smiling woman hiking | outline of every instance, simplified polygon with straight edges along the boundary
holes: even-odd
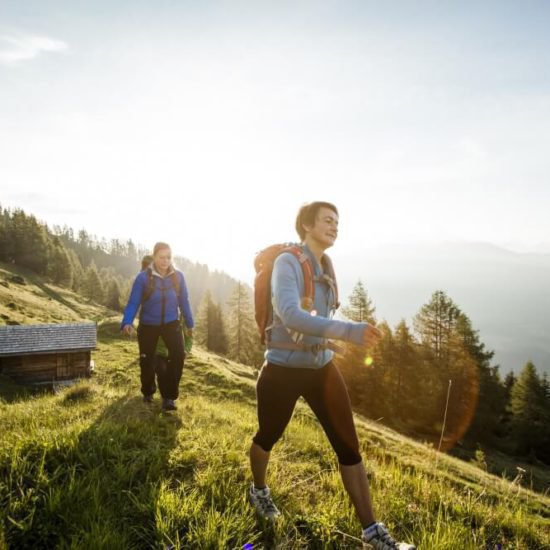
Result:
[[[332,360],[334,351],[339,348],[328,339],[341,340],[367,346],[375,344],[381,337],[380,331],[370,324],[339,321],[331,318],[338,305],[338,295],[333,266],[325,251],[333,245],[338,235],[339,216],[335,205],[325,202],[313,202],[300,208],[296,221],[296,228],[301,240],[301,245],[274,245],[260,253],[255,263],[257,272],[255,284],[256,318],[266,345],[266,359],[257,382],[258,432],[254,435],[250,450],[250,462],[253,479],[248,498],[259,515],[272,521],[281,514],[272,499],[266,479],[271,450],[283,434],[292,416],[297,400],[303,397],[318,419],[338,459],[342,481],[362,525],[362,539],[366,547],[378,550],[415,550],[414,545],[394,541],[383,524],[376,521],[372,506],[368,480],[360,452],[349,396],[342,375]]]
[[[133,321],[140,307],[139,325],[137,330],[140,358],[141,380],[141,390],[144,402],[151,403],[156,390],[155,377],[155,353],[159,337],[163,340],[168,350],[167,368],[158,373],[159,388],[162,399],[162,409],[166,411],[177,410],[175,402],[179,394],[179,386],[185,358],[184,341],[179,319],[181,310],[188,331],[192,331],[194,324],[185,279],[182,272],[173,267],[170,245],[159,241],[154,247],[153,261],[148,268],[139,273],[134,282],[121,324],[121,331],[129,336],[133,331]]]

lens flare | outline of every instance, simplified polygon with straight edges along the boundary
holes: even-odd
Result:
[[[364,359],[364,364],[367,366],[372,366],[373,362],[374,362],[373,358],[370,356],[366,356],[365,361]]]

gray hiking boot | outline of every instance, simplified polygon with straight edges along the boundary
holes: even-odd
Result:
[[[175,400],[163,398],[162,403],[162,410],[165,411],[173,411],[177,410],[177,407],[174,401]]]
[[[417,550],[414,545],[402,542],[397,542],[391,537],[383,523],[376,523],[363,530],[362,537],[364,549],[383,550]]]
[[[270,495],[270,490],[267,486],[262,489],[256,489],[252,483],[249,493],[249,499],[259,516],[270,521],[275,519],[280,516],[280,512],[275,505]]]

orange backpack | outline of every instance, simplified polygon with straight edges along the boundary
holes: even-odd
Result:
[[[290,243],[283,243],[269,246],[256,254],[254,265],[256,274],[254,283],[255,317],[261,339],[262,344],[266,344],[266,333],[272,321],[271,277],[275,260],[282,253],[287,252],[293,254],[301,264],[304,280],[304,294],[301,300],[301,307],[308,311],[312,310],[315,297],[315,282],[322,280],[329,284],[333,288],[335,303],[335,310],[339,307],[337,286],[333,266],[329,257],[325,254],[322,259],[322,265],[324,272],[323,277],[315,277],[313,264],[301,245]]]

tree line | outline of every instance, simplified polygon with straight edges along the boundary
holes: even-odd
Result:
[[[379,419],[402,432],[430,441],[445,450],[459,443],[467,446],[486,445],[509,454],[517,454],[550,463],[550,385],[546,373],[540,375],[532,361],[527,361],[517,376],[511,371],[502,379],[498,365],[493,364],[494,351],[488,350],[466,314],[441,290],[436,291],[415,316],[411,328],[403,319],[393,328],[385,321],[376,323],[375,308],[363,284],[359,280],[342,312],[349,320],[375,322],[382,332],[382,339],[376,347],[367,351],[359,346],[347,345],[345,354],[335,357],[349,388],[354,409],[370,418]]]
[[[117,312],[121,311],[127,301],[134,279],[141,266],[141,257],[152,252],[130,240],[100,239],[83,230],[76,232],[70,227],[48,226],[20,209],[5,209],[0,206],[0,261],[31,270],[53,284],[72,289],[91,301],[108,307]],[[222,271],[210,270],[207,265],[193,262],[181,256],[175,256],[174,264],[185,273],[192,310],[196,313],[207,290],[217,303],[225,304],[229,298],[237,281]]]
[[[527,362],[519,374],[508,373],[503,380],[498,365],[493,364],[494,352],[487,349],[468,317],[443,291],[436,291],[415,316],[411,327],[403,320],[393,328],[385,321],[377,322],[375,308],[360,280],[354,288],[342,313],[349,320],[376,323],[383,335],[379,345],[370,350],[351,345],[345,346],[345,352],[335,358],[348,386],[353,406],[356,411],[418,438],[432,441],[444,450],[460,442],[465,445],[483,444],[499,449],[508,454],[519,454],[550,463],[550,385],[546,374],[540,375],[532,362]],[[68,227],[50,227],[19,209],[10,210],[0,207],[0,261],[27,268],[57,285],[72,289],[92,301],[120,312],[126,301],[142,258],[148,251],[129,240],[100,240],[83,230],[76,233]],[[175,263],[185,274],[196,323],[196,342],[214,352],[259,369],[263,360],[263,351],[255,325],[251,288],[223,273],[181,257],[175,257]]]

